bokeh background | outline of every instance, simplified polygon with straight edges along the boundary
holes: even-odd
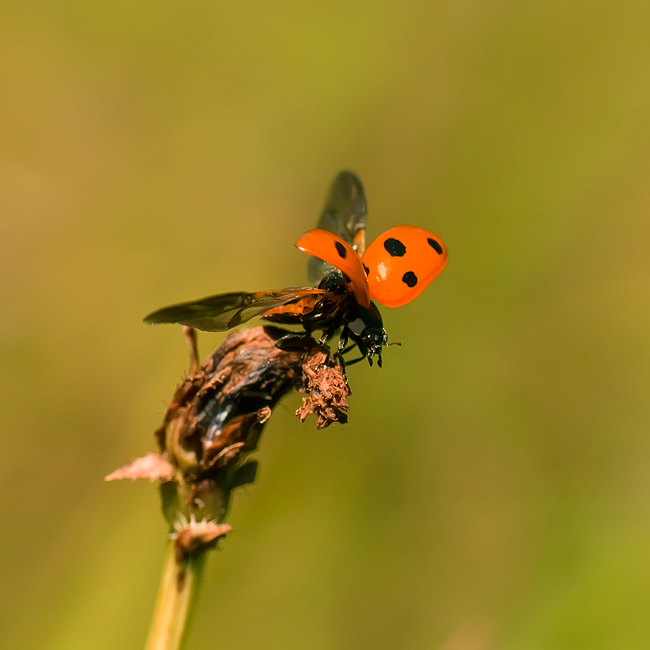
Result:
[[[257,483],[238,492],[229,521],[235,531],[210,559],[188,647],[447,650],[636,649],[650,646],[650,416],[648,411],[650,334],[650,6],[647,2],[591,0],[276,3],[26,1],[0,3],[0,368],[2,531],[0,538],[0,647],[13,649],[140,648],[145,641],[163,559],[166,533],[155,486],[144,483],[104,484],[103,475],[154,448],[152,434],[188,362],[179,327],[144,327],[142,315],[165,304],[225,291],[276,288],[304,283],[306,259],[292,243],[315,223],[333,175],[346,167],[360,174],[369,200],[369,238],[400,222],[434,229],[451,249],[448,268],[417,302],[383,314],[390,336],[404,345],[386,350],[383,369],[353,366],[350,424],[319,432],[294,418],[297,394],[283,401],[264,432]],[[224,336],[203,335],[200,350],[208,355]]]

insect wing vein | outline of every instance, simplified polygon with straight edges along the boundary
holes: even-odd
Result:
[[[215,295],[198,300],[178,304],[160,309],[148,315],[144,321],[150,324],[171,323],[176,323],[192,327],[204,331],[225,331],[258,316],[271,309],[288,303],[300,298],[307,291],[311,293],[319,291],[310,287],[272,291],[264,291],[251,293],[243,292],[235,292]]]

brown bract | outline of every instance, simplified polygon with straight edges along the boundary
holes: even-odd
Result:
[[[170,537],[174,541],[177,560],[179,563],[188,555],[195,552],[202,547],[209,546],[217,543],[218,540],[232,531],[232,527],[226,524],[219,524],[205,520],[197,522],[192,517],[189,522],[184,520],[175,525],[175,531]]]
[[[129,479],[133,480],[145,478],[151,481],[157,480],[166,481],[171,481],[174,477],[174,467],[159,454],[152,452],[141,458],[139,458],[117,470],[105,477],[106,481]]]

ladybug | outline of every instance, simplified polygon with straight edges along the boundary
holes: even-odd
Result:
[[[317,286],[255,292],[231,292],[162,308],[146,316],[144,321],[151,324],[178,323],[205,331],[226,331],[257,316],[273,322],[301,325],[308,335],[314,330],[324,331],[319,341],[323,346],[340,329],[337,356],[342,366],[346,366],[343,355],[356,345],[362,355],[346,365],[367,358],[371,366],[375,355],[381,367],[381,350],[389,343],[380,312],[372,299],[387,307],[397,307],[408,303],[418,296],[444,268],[448,255],[446,246],[438,236],[425,229],[409,225],[397,226],[386,231],[365,248],[365,234],[367,205],[361,182],[353,172],[343,171],[334,179],[316,230],[307,231],[295,244],[298,249],[312,255],[308,268],[309,280]],[[289,334],[285,343],[296,336]]]

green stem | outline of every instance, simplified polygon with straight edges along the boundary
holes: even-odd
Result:
[[[175,544],[170,541],[153,618],[145,650],[180,650],[183,646],[193,608],[195,598],[206,559],[207,550],[199,550],[192,554],[180,564],[177,560],[175,550]]]

